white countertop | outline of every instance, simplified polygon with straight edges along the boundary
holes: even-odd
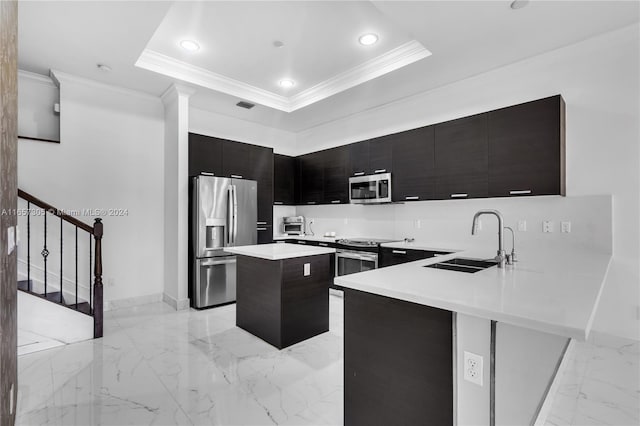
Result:
[[[491,250],[485,250],[482,254],[465,251],[335,278],[335,283],[344,287],[443,309],[568,337],[584,340],[588,337],[611,260],[611,254],[574,250],[561,252],[550,249],[542,253],[520,254],[520,260],[514,265],[500,269],[495,266],[475,273],[468,273],[428,268],[422,266],[457,257],[487,258]],[[433,248],[432,245],[415,244],[415,246]],[[405,242],[404,248],[410,248]]]
[[[273,243],[271,244],[254,245],[231,247],[225,247],[224,251],[236,254],[270,260],[279,260],[299,257],[319,255],[335,253],[335,249],[331,248],[284,243]]]

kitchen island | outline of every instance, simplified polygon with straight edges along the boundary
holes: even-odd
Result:
[[[317,247],[283,243],[268,244],[225,248],[225,251],[237,254],[237,280],[236,325],[280,349],[287,347],[329,330],[329,290],[333,276],[330,264],[330,255],[336,251],[332,248]]]
[[[345,337],[345,424],[356,425],[394,423],[401,424],[440,424],[481,424],[496,425],[535,424],[545,409],[545,400],[571,339],[583,340],[588,337],[611,259],[611,254],[577,250],[569,252],[524,253],[517,264],[500,269],[495,266],[471,273],[427,267],[459,258],[487,258],[488,253],[459,250],[455,253],[336,278],[335,283],[344,287]],[[462,377],[468,368],[467,352],[481,356],[485,360],[471,376],[477,380],[473,384]],[[416,248],[419,244],[391,243],[382,246],[400,249]],[[442,247],[437,243],[422,248]]]

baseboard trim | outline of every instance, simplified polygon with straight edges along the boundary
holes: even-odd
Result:
[[[189,309],[189,300],[188,298],[180,300],[178,300],[174,298],[166,293],[162,293],[162,300],[176,310],[184,310]]]
[[[125,308],[159,302],[163,301],[163,293],[155,293],[155,294],[126,298],[111,300],[104,300],[104,311],[108,311],[112,310]]]

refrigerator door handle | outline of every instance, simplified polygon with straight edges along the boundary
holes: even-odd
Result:
[[[228,205],[227,211],[228,209],[227,220],[227,234],[228,238],[227,245],[231,246],[233,242],[233,187],[234,186],[230,185],[228,191]]]
[[[238,231],[238,215],[237,194],[236,187],[237,186],[233,185],[233,209],[234,231],[233,242],[235,246],[235,244],[237,239]]]

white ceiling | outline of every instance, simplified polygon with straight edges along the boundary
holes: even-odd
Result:
[[[19,68],[43,74],[53,69],[159,96],[172,83],[180,79],[191,83],[197,90],[191,101],[195,107],[290,131],[299,131],[390,102],[638,22],[639,6],[637,1],[533,1],[524,9],[512,10],[508,1],[466,1],[282,2],[56,2],[19,2]],[[412,41],[427,48],[433,54],[360,84],[342,87],[340,92],[323,97],[317,95],[313,102],[289,113],[268,102],[270,98],[287,102],[324,82],[383,56],[392,50]],[[225,89],[230,86],[194,85],[189,73],[164,75],[135,66],[145,52],[155,52],[175,63],[240,83],[237,87],[257,89],[237,92]],[[236,103],[257,93],[266,93],[263,104],[247,110],[236,107]],[[381,35],[379,44],[365,48],[357,43],[357,36],[368,30]],[[177,46],[183,38],[195,38],[203,48],[189,55]],[[287,92],[276,85],[284,77],[293,78],[297,84]],[[96,63],[106,63],[114,70],[109,73],[99,72]],[[274,40],[285,42],[284,48],[274,48]]]

